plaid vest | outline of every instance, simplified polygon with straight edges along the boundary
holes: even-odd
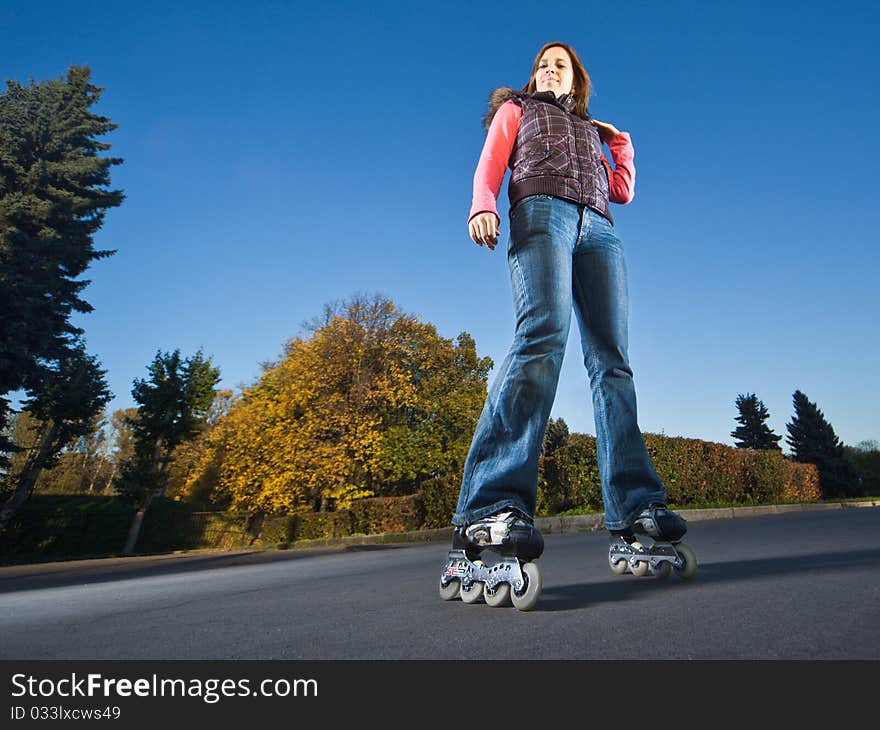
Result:
[[[523,197],[535,194],[546,194],[565,199],[591,208],[613,222],[609,209],[609,182],[607,173],[602,161],[602,145],[597,129],[586,119],[573,114],[574,98],[569,94],[557,99],[554,93],[549,91],[520,95],[513,100],[522,107],[523,114],[509,161],[511,172],[508,194],[511,207]]]

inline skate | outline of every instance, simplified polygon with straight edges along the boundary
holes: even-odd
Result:
[[[621,576],[628,571],[637,576],[643,576],[650,572],[660,578],[665,578],[674,570],[683,579],[692,578],[698,568],[695,552],[686,544],[680,541],[687,530],[687,524],[684,519],[661,503],[651,505],[638,514],[631,528],[611,531],[611,541],[608,560],[612,572]],[[653,544],[644,546],[635,535],[645,535],[653,539]]]
[[[445,562],[439,588],[441,599],[451,600],[459,595],[464,603],[475,603],[482,597],[489,606],[497,607],[511,601],[518,610],[525,611],[532,609],[538,600],[542,586],[541,574],[535,561],[543,553],[544,539],[528,517],[518,511],[508,509],[477,521],[465,527],[456,527],[453,534],[452,547]],[[485,549],[500,554],[500,560],[488,565],[479,557]]]

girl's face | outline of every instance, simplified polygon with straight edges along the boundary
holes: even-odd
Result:
[[[574,78],[571,60],[566,50],[562,47],[554,46],[546,50],[540,60],[535,76],[536,89],[538,92],[551,91],[558,97],[572,92],[572,86]]]

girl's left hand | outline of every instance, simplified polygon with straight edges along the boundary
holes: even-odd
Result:
[[[612,138],[621,133],[614,125],[606,123],[593,119],[589,122],[598,128],[600,134],[600,138],[604,141]]]

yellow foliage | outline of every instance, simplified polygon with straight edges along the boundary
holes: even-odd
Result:
[[[477,358],[472,338],[463,333],[456,344],[438,335],[435,328],[397,310],[389,300],[379,297],[369,300],[355,298],[338,314],[326,313],[324,323],[307,338],[300,337],[287,342],[282,361],[267,367],[257,383],[246,389],[211,432],[209,443],[187,481],[188,491],[211,479],[214,499],[228,500],[232,509],[261,510],[270,513],[300,513],[330,505],[345,509],[356,500],[373,495],[414,491],[420,479],[459,468],[485,397],[490,360]]]

